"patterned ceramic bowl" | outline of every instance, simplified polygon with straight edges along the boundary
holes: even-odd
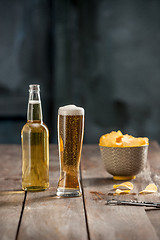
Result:
[[[145,166],[147,161],[148,149],[148,145],[142,145],[144,146],[132,147],[108,147],[100,146],[101,155],[104,165],[106,171],[112,175],[115,180],[127,180],[134,179],[136,175],[142,171]]]

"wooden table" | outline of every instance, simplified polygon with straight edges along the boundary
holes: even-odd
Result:
[[[21,191],[21,147],[17,145],[0,145],[0,214],[0,239],[3,240],[13,239],[24,240],[28,239],[43,240],[49,239],[56,240],[60,239],[93,240],[105,239],[110,240],[114,239],[123,240],[127,239],[144,240],[155,240],[160,239],[160,210],[151,208],[126,206],[111,206],[105,205],[106,199],[111,199],[112,187],[115,182],[109,174],[104,169],[100,157],[99,149],[97,145],[84,145],[82,157],[82,176],[83,196],[78,198],[65,198],[58,199],[55,195],[56,188],[59,176],[59,166],[57,145],[50,145],[50,187],[48,191],[34,193]],[[160,146],[156,142],[152,142],[149,149],[148,164],[145,170],[132,181],[134,185],[134,191],[137,195],[113,196],[119,199],[131,200],[160,201]],[[151,182],[155,183],[159,189],[158,193],[142,196],[137,193],[143,189]]]

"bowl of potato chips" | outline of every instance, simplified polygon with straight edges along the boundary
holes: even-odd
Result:
[[[112,131],[112,132],[104,135],[100,137],[99,143],[101,155],[104,165],[106,171],[112,175],[115,180],[127,180],[134,179],[138,173],[140,173],[144,168],[146,164],[147,160],[149,141],[150,140],[146,137],[140,138],[141,137],[136,138],[132,136],[127,134],[123,135],[121,131]]]

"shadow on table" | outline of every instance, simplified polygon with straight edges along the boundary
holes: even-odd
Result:
[[[0,192],[0,196],[9,195],[20,194],[24,194],[24,191],[20,190],[1,190]]]
[[[99,186],[103,185],[104,187],[104,185],[113,184],[114,182],[113,178],[111,177],[109,178],[88,178],[82,179],[83,186]]]
[[[0,191],[0,207],[18,207],[16,206],[21,205],[24,198],[24,191],[20,190],[15,190],[11,189],[13,190],[6,190]]]
[[[19,190],[9,190],[7,191],[0,191],[0,207],[11,207],[9,206],[15,207],[22,203],[24,201],[25,197],[25,191]],[[49,190],[38,192],[27,192],[27,196],[26,200],[27,204],[30,204],[36,202],[40,202],[45,203],[43,202],[54,201],[52,200],[58,198],[55,193],[55,191],[51,192],[52,191],[51,189]]]

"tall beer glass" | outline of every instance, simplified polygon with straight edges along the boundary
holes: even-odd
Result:
[[[84,130],[84,109],[80,107],[73,105],[67,105],[59,108],[58,113],[58,141],[59,149],[60,171],[60,177],[57,190],[57,196],[68,197],[81,196],[81,189],[79,175],[79,169],[81,154],[83,138]]]

